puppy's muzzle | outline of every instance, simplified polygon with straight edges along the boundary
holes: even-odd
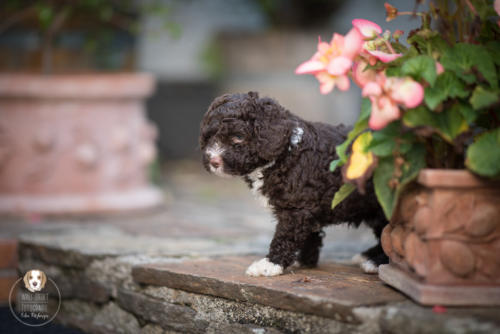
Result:
[[[209,163],[212,168],[217,169],[222,166],[222,160],[220,156],[214,156],[210,158]]]

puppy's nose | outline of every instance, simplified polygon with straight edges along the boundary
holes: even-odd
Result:
[[[211,158],[209,162],[212,167],[216,169],[220,167],[222,164],[222,160],[220,156],[215,156]]]
[[[34,281],[32,284],[35,286],[37,286],[38,282]]]

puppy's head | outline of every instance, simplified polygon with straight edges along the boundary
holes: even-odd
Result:
[[[25,284],[25,286],[30,292],[40,291],[44,288],[46,281],[46,276],[44,272],[40,270],[29,270],[25,275],[23,279]]]
[[[247,94],[226,94],[215,99],[210,106],[203,119],[201,125],[199,142],[203,153],[203,164],[208,171],[220,176],[241,176],[249,174],[257,168],[264,166],[270,162],[274,161],[287,150],[294,127],[296,123],[292,115],[275,101],[269,98],[259,98],[257,93],[251,92]]]

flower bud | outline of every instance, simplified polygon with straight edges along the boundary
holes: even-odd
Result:
[[[399,30],[396,30],[393,34],[393,38],[397,41],[404,33],[404,31],[397,29]]]
[[[386,22],[389,22],[396,18],[398,13],[398,9],[386,2],[384,5],[386,10]]]

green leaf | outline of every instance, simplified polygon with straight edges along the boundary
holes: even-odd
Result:
[[[500,42],[496,41],[488,41],[490,42],[486,43],[486,47],[490,55],[494,62],[497,66],[500,66],[500,57],[497,56],[500,54]]]
[[[399,196],[407,184],[416,178],[420,169],[425,168],[425,150],[423,146],[419,144],[413,146],[404,156],[405,162],[402,167],[402,176],[396,180],[398,180],[398,185],[394,189],[389,186],[390,181],[393,177],[395,169],[394,157],[387,157],[379,160],[378,165],[374,173],[374,185],[377,198],[383,209],[385,216],[389,219],[391,218]]]
[[[494,63],[493,58],[489,52],[484,46],[465,43],[458,43],[452,48],[446,51],[441,58],[441,63],[445,69],[453,71],[456,75],[469,84],[473,83],[476,79],[472,71],[473,66],[477,69],[490,85],[493,88],[498,88],[498,80]]]
[[[361,107],[361,111],[358,121],[363,121],[368,119],[371,113],[371,102],[369,98],[363,98],[362,100]]]
[[[433,112],[423,106],[407,111],[403,117],[403,123],[407,126],[411,128],[422,126],[430,127],[442,137],[449,142],[453,142],[454,137],[469,129],[467,123],[459,110],[460,106],[459,104],[455,104],[452,108],[445,110],[440,113]]]
[[[412,76],[416,80],[425,79],[432,87],[434,84],[437,76],[436,71],[436,65],[434,60],[431,56],[421,55],[416,57],[408,59],[402,66],[402,74]]]
[[[331,162],[329,168],[330,172],[334,172],[340,162],[340,159],[336,159],[332,161]]]
[[[402,75],[402,71],[400,66],[395,66],[393,67],[389,67],[387,68],[385,73],[387,77],[401,77]]]
[[[343,165],[347,162],[348,158],[346,152],[349,146],[354,139],[362,132],[367,129],[368,125],[368,119],[371,112],[371,101],[367,98],[362,99],[361,111],[360,116],[355,124],[353,129],[349,133],[347,139],[341,144],[336,146],[337,155],[340,161],[335,167],[339,167]]]
[[[474,143],[470,145],[467,151],[465,165],[472,171],[482,176],[489,177],[500,177],[500,128],[495,129],[495,130],[482,134]]]
[[[433,87],[430,86],[425,89],[425,94],[424,99],[428,107],[433,110],[442,102],[451,97],[457,97],[464,98],[470,95],[465,86],[453,73],[449,72],[445,72],[437,77],[435,84]]]
[[[479,115],[469,104],[459,102],[452,106],[452,108],[456,108],[458,111],[469,125],[471,125],[476,120]]]
[[[432,54],[437,53],[441,54],[445,50],[448,48],[447,42],[435,31],[426,30],[428,31],[422,31],[419,33],[413,34],[409,39],[408,37],[407,42],[411,44],[415,47],[419,49],[421,54]]]
[[[391,156],[396,150],[401,153],[407,152],[411,146],[411,142],[414,140],[414,135],[410,132],[403,134],[401,132],[401,123],[398,121],[391,123],[381,130],[373,132],[372,139],[369,145],[364,150],[369,151],[379,157]]]
[[[53,8],[49,6],[44,4],[37,5],[37,9],[38,19],[43,29],[47,29],[51,24],[54,17],[54,13]]]
[[[344,183],[340,188],[335,194],[332,203],[331,208],[332,210],[340,203],[352,193],[356,188],[356,186],[350,183]]]
[[[477,110],[487,107],[499,101],[500,97],[499,91],[488,90],[481,86],[477,86],[473,92],[469,100],[473,108]]]

